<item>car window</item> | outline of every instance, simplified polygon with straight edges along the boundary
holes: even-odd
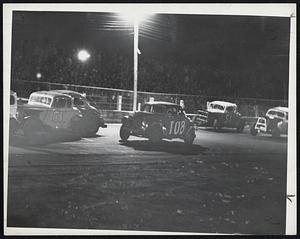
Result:
[[[268,112],[269,115],[276,115],[276,112],[271,110],[271,111]]]
[[[286,113],[286,120],[288,120],[288,113]]]
[[[15,103],[15,97],[12,95],[10,95],[10,105],[14,105]]]
[[[234,112],[235,108],[236,107],[230,106],[229,105],[226,109],[226,111],[230,113]]]
[[[55,98],[52,105],[54,108],[64,108],[68,106],[67,104],[67,100],[64,98]]]
[[[85,102],[80,98],[74,98],[74,105],[77,106],[84,106],[85,104]]]
[[[216,104],[212,104],[211,107],[212,109],[216,109],[223,110],[225,109],[224,106]]]
[[[153,105],[152,111],[155,113],[165,113],[166,111],[166,107],[163,105]]]
[[[284,113],[280,112],[277,112],[277,116],[281,118],[284,118]]]
[[[51,98],[46,96],[32,95],[29,100],[30,104],[31,102],[36,103],[40,103],[48,105],[52,104],[51,103]]]
[[[167,113],[171,115],[176,115],[180,112],[180,108],[175,106],[171,106],[167,107]]]
[[[150,112],[151,107],[149,107],[151,106],[147,104],[145,105],[144,106],[144,107],[142,111],[146,112]]]

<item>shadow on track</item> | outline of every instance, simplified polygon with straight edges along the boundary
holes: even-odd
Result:
[[[187,145],[182,142],[170,142],[162,140],[160,143],[154,144],[152,143],[148,140],[133,140],[125,141],[119,140],[120,144],[129,147],[136,149],[134,150],[148,151],[152,151],[165,152],[175,154],[190,155],[194,155],[203,154],[208,148],[200,146],[195,144],[191,145]]]
[[[81,138],[72,134],[60,133],[54,133],[50,134],[49,132],[47,135],[40,135],[30,139],[25,138],[23,135],[15,135],[11,137],[9,141],[9,145],[14,146],[20,146],[18,147],[25,146],[40,146],[54,143],[65,142],[73,142],[81,139]],[[98,135],[94,135],[96,136],[83,137],[86,138],[95,138],[102,137],[104,136]]]
[[[216,130],[212,128],[204,128],[202,127],[197,129],[200,131],[205,131],[217,133],[231,133],[242,134],[240,133],[239,133],[235,130],[237,129],[231,128],[223,128]]]
[[[273,137],[270,135],[260,135],[254,136],[250,135],[251,138],[252,136],[255,140],[266,141],[274,142],[283,143],[287,143],[288,138],[287,136]]]

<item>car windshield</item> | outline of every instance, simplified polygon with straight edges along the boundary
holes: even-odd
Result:
[[[74,98],[74,105],[77,106],[81,106],[81,107],[85,105],[85,103],[82,98],[76,98],[78,97]]]
[[[70,99],[66,98],[62,98],[58,97],[56,98],[55,98],[53,102],[52,107],[57,108],[64,108],[69,107],[67,108],[71,107],[71,103]]]
[[[224,106],[217,104],[212,104],[209,106],[213,109],[223,110],[222,111],[226,108]]]
[[[275,111],[269,111],[268,114],[271,115],[276,116],[282,118],[284,118],[284,113],[283,112]]]
[[[29,103],[37,103],[41,104],[50,105],[52,100],[50,97],[37,95],[32,95],[29,100]]]
[[[148,104],[144,105],[144,106],[142,111],[146,112],[150,112],[151,108],[149,104]]]

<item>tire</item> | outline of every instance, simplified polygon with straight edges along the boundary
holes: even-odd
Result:
[[[187,145],[192,145],[195,138],[195,134],[194,129],[190,129],[186,134],[184,139],[184,143]]]
[[[84,136],[88,137],[95,136],[97,133],[99,129],[100,128],[96,125],[93,125],[95,126],[89,128],[85,130],[86,132],[85,131]]]
[[[73,119],[72,123],[71,124],[71,128],[70,126],[71,131],[77,139],[78,138],[82,138],[85,134],[86,136],[86,132],[83,128],[81,119]]]
[[[42,125],[41,121],[35,118],[30,118],[25,121],[23,128],[25,138],[26,138],[31,140],[36,138],[38,134],[39,131],[42,131]]]
[[[258,130],[254,128],[256,127],[255,126],[256,122],[251,128],[250,131],[251,135],[256,136],[258,134]]]
[[[162,137],[162,130],[160,126],[158,125],[156,125],[154,126],[149,129],[149,140],[153,143],[155,144],[161,141]]]
[[[122,125],[120,129],[120,130],[119,134],[121,139],[124,141],[128,140],[128,139],[130,136],[130,129],[127,127],[123,125]]]
[[[244,129],[245,125],[246,124],[242,121],[240,122],[239,123],[236,129],[237,133],[242,133]]]
[[[219,131],[221,129],[219,120],[218,119],[214,119],[213,123],[213,127],[215,131]]]
[[[19,125],[16,119],[14,118],[10,118],[10,122],[9,123],[10,125],[9,130],[9,134],[10,136],[15,134],[16,130],[18,129]]]
[[[273,128],[271,134],[272,132],[272,137],[275,138],[281,137],[280,136],[280,129],[279,131],[278,127],[275,127]]]

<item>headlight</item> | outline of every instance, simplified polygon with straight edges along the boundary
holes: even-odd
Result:
[[[147,128],[148,126],[148,124],[144,121],[141,122],[142,126],[142,127]]]

